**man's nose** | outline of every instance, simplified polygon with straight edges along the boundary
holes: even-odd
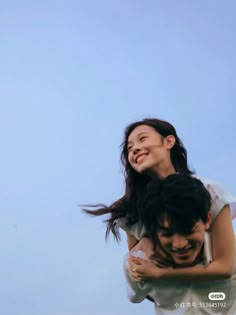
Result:
[[[186,237],[181,235],[175,234],[173,237],[172,244],[172,248],[177,250],[182,249],[183,249],[188,245],[188,241]]]

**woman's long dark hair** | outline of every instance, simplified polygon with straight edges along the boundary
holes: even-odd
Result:
[[[127,145],[129,136],[134,129],[140,125],[146,125],[152,127],[157,132],[165,138],[169,135],[173,135],[176,141],[171,151],[170,157],[176,172],[190,175],[194,173],[189,169],[187,161],[187,152],[180,138],[179,138],[173,125],[166,121],[153,118],[147,118],[128,125],[124,134],[124,140],[121,146],[121,161],[124,168],[125,184],[125,192],[123,196],[109,206],[103,204],[91,205],[86,205],[89,207],[96,207],[96,210],[83,209],[83,211],[89,214],[97,216],[108,214],[109,218],[105,222],[107,223],[106,238],[107,239],[111,231],[117,241],[120,237],[119,231],[119,227],[116,220],[123,217],[126,217],[126,223],[127,227],[130,227],[140,219],[139,211],[146,192],[147,183],[152,179],[149,176],[137,173],[130,165],[128,161],[128,154]]]

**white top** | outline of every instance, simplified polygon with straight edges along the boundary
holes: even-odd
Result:
[[[231,194],[227,191],[220,185],[219,184],[207,179],[199,177],[194,175],[196,177],[201,180],[204,185],[209,192],[211,196],[212,200],[211,210],[212,212],[212,224],[217,216],[225,205],[229,204],[231,212],[231,215],[232,219],[236,217],[236,197]],[[119,226],[121,228],[127,232],[135,236],[136,239],[140,240],[144,235],[145,231],[144,227],[141,222],[138,222],[134,224],[129,228],[127,228],[126,223],[126,219],[124,216],[123,218],[117,219],[117,223]]]
[[[148,295],[155,301],[156,314],[161,315],[201,315],[206,314],[210,315],[214,314],[221,315],[236,315],[236,265],[234,271],[234,272],[231,278],[226,280],[194,281],[186,280],[148,280],[141,283],[135,281],[127,271],[129,265],[128,258],[131,253],[130,253],[125,256],[124,265],[124,270],[127,282],[128,296],[131,302],[136,303],[141,303]],[[204,253],[202,265],[207,265],[211,260],[210,238],[208,233],[205,233],[205,238]],[[221,300],[211,300],[208,294],[216,292],[220,298],[226,298]],[[132,255],[147,259],[146,254],[142,251],[135,252],[132,252]]]

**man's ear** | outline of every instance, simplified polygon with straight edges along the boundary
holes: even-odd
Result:
[[[212,212],[210,211],[208,212],[207,221],[205,225],[205,229],[208,230],[210,227],[212,220]]]
[[[175,146],[176,140],[176,139],[174,135],[169,135],[165,137],[167,148],[169,149],[173,148],[174,144]]]

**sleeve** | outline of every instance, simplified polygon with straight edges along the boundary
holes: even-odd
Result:
[[[205,266],[209,265],[213,260],[212,255],[212,249],[211,240],[211,236],[209,232],[205,232],[205,235],[204,240],[205,238],[204,246],[203,257],[203,261]]]
[[[212,217],[213,221],[214,221],[216,217],[220,212],[224,206],[228,204],[230,207],[232,220],[236,217],[236,196],[234,196],[223,188],[222,186],[215,182],[205,179],[199,178],[203,183],[206,188],[209,192],[211,196],[212,200],[212,207],[211,205]]]
[[[138,240],[140,240],[145,234],[145,229],[142,223],[141,225],[141,222],[138,222],[134,224],[130,227],[127,227],[126,222],[126,217],[123,217],[116,220],[117,225],[126,232],[130,233],[131,234]]]
[[[116,218],[116,223],[119,227],[120,228],[129,233],[129,229],[126,225],[126,217],[122,217],[117,219]]]
[[[125,255],[123,267],[124,267],[124,271],[127,287],[127,292],[129,300],[134,303],[139,303],[143,301],[148,295],[151,290],[148,281],[138,282],[136,282],[127,270],[130,266],[128,259],[130,255],[130,253],[129,253]],[[136,251],[131,254],[144,259],[147,259],[145,253],[142,251]]]

